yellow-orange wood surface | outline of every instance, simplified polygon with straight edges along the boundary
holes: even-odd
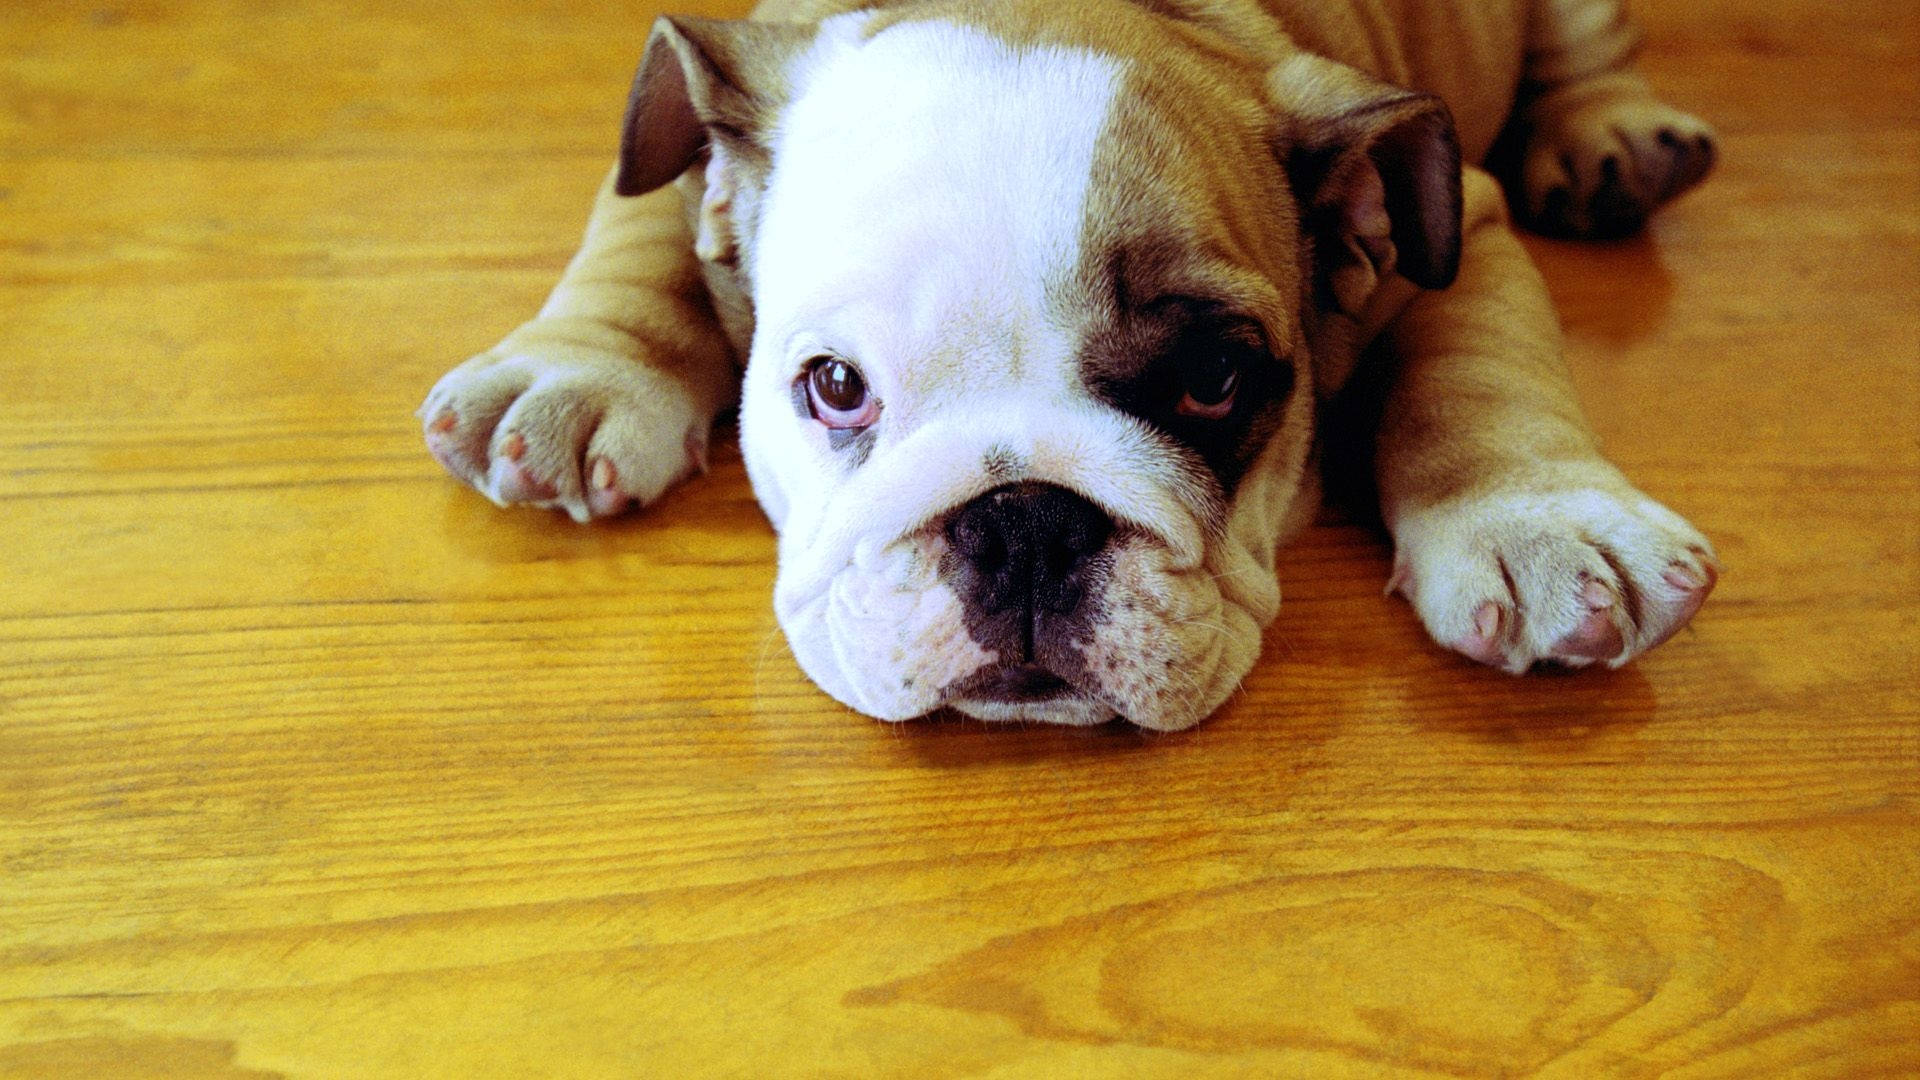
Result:
[[[578,0],[10,1],[0,11],[0,1077],[1836,1077],[1920,1076],[1920,15],[1908,0],[1643,2],[1654,84],[1721,126],[1721,172],[1637,240],[1601,247],[1531,241],[1566,319],[1577,380],[1610,451],[1631,476],[1714,538],[1728,572],[1694,627],[1626,671],[1509,679],[1434,648],[1404,602],[1381,598],[1390,552],[1380,535],[1330,518],[1282,556],[1287,601],[1246,686],[1214,720],[1182,736],[861,720],[801,677],[769,613],[774,546],[733,451],[647,514],[601,527],[491,507],[430,462],[410,411],[436,376],[531,314],[570,253],[605,165],[651,9]]]

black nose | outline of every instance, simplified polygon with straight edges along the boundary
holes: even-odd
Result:
[[[1068,615],[1081,603],[1088,564],[1105,546],[1115,527],[1106,513],[1087,499],[1056,485],[1027,482],[1004,486],[990,491],[966,504],[950,518],[945,531],[952,547],[973,571],[969,600],[984,614],[1023,609],[1033,616],[1022,621],[1029,625],[1041,615]]]

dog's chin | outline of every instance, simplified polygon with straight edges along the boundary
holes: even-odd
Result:
[[[954,699],[947,705],[960,714],[983,721],[1040,723],[1073,726],[1092,726],[1102,724],[1118,718],[1116,712],[1107,704],[1078,696],[1064,696],[1036,702],[1016,702],[970,699]]]
[[[971,718],[992,722],[1021,722],[1084,726],[1097,725],[1116,718],[1116,711],[1043,665],[1028,663],[990,664],[947,692],[945,704],[956,711]]]

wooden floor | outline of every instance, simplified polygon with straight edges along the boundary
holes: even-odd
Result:
[[[17,1],[0,14],[0,1077],[1637,1077],[1920,1076],[1920,16],[1907,0],[1645,2],[1654,83],[1722,126],[1723,171],[1640,240],[1605,248],[1533,243],[1567,319],[1578,380],[1611,451],[1631,475],[1714,537],[1728,573],[1695,627],[1628,671],[1511,680],[1436,650],[1402,602],[1381,598],[1389,549],[1363,528],[1326,523],[1283,556],[1287,601],[1247,686],[1214,720],[1183,736],[862,721],[802,679],[769,613],[774,543],[733,452],[644,517],[589,529],[543,513],[503,513],[441,476],[410,412],[437,374],[531,314],[568,255],[607,160],[648,12],[577,0],[254,2],[244,0]]]

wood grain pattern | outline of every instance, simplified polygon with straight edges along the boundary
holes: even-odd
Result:
[[[1600,248],[1532,241],[1567,320],[1576,374],[1599,429],[1630,475],[1716,538],[1729,574],[1695,627],[1628,671],[1513,680],[1437,652],[1403,604],[1380,598],[1389,552],[1374,533],[1329,518],[1283,556],[1287,599],[1256,673],[1219,717],[1182,736],[860,721],[800,677],[769,613],[773,545],[734,453],[644,517],[595,528],[493,509],[438,474],[408,413],[437,374],[531,313],[569,254],[605,161],[647,14],[572,0],[263,4],[224,0],[131,0],[107,5],[13,3],[0,10],[0,1054],[0,1077],[952,1076],[1861,1078],[1920,1075],[1920,23],[1899,0],[1644,2],[1654,83],[1723,129],[1722,172],[1636,241]]]

